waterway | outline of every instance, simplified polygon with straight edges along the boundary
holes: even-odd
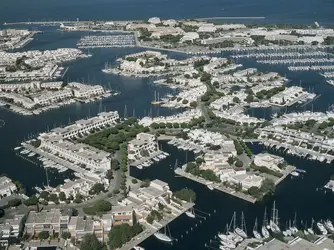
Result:
[[[176,158],[180,165],[186,161],[186,154],[168,145],[163,145],[163,149],[172,154],[170,157],[161,162],[143,170],[131,169],[132,174],[141,179],[159,179],[168,182],[173,191],[186,187],[193,189],[197,194],[196,209],[212,214],[205,219],[193,219],[183,216],[170,224],[172,236],[178,239],[173,246],[162,243],[152,237],[141,244],[148,250],[183,249],[205,249],[205,245],[211,240],[218,231],[222,231],[235,210],[239,217],[242,210],[245,214],[249,233],[257,216],[261,222],[265,206],[269,211],[275,199],[282,224],[288,219],[292,219],[296,211],[298,220],[323,219],[333,217],[334,198],[332,193],[316,190],[323,186],[334,173],[333,165],[304,160],[295,156],[284,156],[289,163],[306,170],[308,174],[299,178],[288,178],[279,185],[274,196],[254,205],[217,191],[210,191],[207,187],[189,180],[175,176],[173,169]],[[94,1],[82,0],[74,0],[69,2],[52,0],[48,1],[34,0],[28,2],[23,0],[15,0],[0,2],[0,23],[11,21],[70,19],[141,19],[156,15],[165,18],[175,18],[217,16],[266,16],[265,22],[306,23],[311,24],[315,21],[325,24],[334,24],[333,12],[334,2],[330,0],[311,0],[307,2],[299,0],[293,1],[283,0],[273,1],[257,0],[253,1],[237,0],[210,0],[206,1],[174,0],[143,0],[139,1],[101,0]],[[110,62],[127,53],[138,51],[138,49],[95,49],[90,51],[94,56],[71,64],[66,76],[70,80],[83,80],[104,85],[120,91],[120,95],[106,99],[101,103],[75,104],[32,117],[24,117],[0,108],[0,119],[6,120],[5,126],[0,129],[0,152],[1,158],[0,172],[23,183],[30,192],[33,186],[45,184],[46,180],[44,169],[19,158],[11,149],[30,134],[40,132],[62,124],[96,114],[100,109],[117,110],[123,117],[126,104],[127,113],[130,117],[135,109],[135,116],[143,116],[152,110],[152,115],[163,115],[172,113],[172,110],[150,107],[155,91],[159,91],[161,96],[170,91],[166,88],[152,85],[149,80],[107,75],[100,71],[106,61]],[[332,102],[334,88],[325,83],[323,79],[314,72],[300,73],[287,72],[286,68],[279,66],[270,67],[258,65],[248,62],[247,66],[255,66],[262,70],[273,70],[278,71],[292,80],[291,84],[298,85],[302,79],[302,86],[314,88],[314,92],[322,96],[313,103],[314,110],[325,111]],[[83,33],[62,33],[53,29],[44,28],[45,33],[37,35],[35,40],[24,49],[53,49],[61,47],[73,47]],[[50,185],[57,185],[71,174],[59,174],[49,171]],[[271,109],[266,112],[262,108],[249,111],[260,117],[270,115]],[[255,144],[250,146],[255,153],[267,150]],[[187,153],[187,160],[193,160],[193,154]],[[181,57],[177,54],[170,54],[174,57]]]

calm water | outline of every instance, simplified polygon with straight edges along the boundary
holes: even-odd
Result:
[[[89,0],[73,0],[69,1],[61,0],[32,0],[28,1],[24,0],[12,0],[10,1],[1,1],[0,7],[0,23],[15,21],[42,20],[76,20],[77,17],[83,20],[116,20],[139,19],[146,19],[152,16],[158,16],[164,18],[174,18],[178,19],[185,18],[226,16],[264,16],[268,22],[285,23],[311,23],[317,21],[323,24],[334,24],[332,12],[334,8],[334,2],[331,0],[308,0],[307,3],[302,0],[277,0],[273,1],[263,0],[207,0],[203,1],[199,0],[97,0],[93,1]]]
[[[249,232],[251,231],[255,218],[262,220],[264,207],[270,208],[275,198],[282,225],[297,212],[297,220],[307,220],[333,217],[334,198],[332,193],[315,190],[322,187],[334,172],[333,166],[305,160],[297,157],[285,156],[288,162],[306,170],[307,174],[303,178],[292,179],[288,178],[278,186],[275,196],[255,205],[248,203],[225,194],[210,190],[204,186],[183,178],[175,177],[172,169],[177,158],[180,164],[185,163],[186,155],[167,145],[162,145],[165,150],[173,155],[161,162],[145,170],[131,169],[131,174],[141,179],[147,178],[151,179],[158,178],[168,182],[173,191],[186,187],[192,188],[197,194],[196,206],[207,219],[192,219],[182,216],[169,225],[173,236],[178,239],[173,246],[164,244],[151,237],[142,244],[147,250],[188,249],[203,250],[218,231],[222,231],[235,210],[239,214],[244,211]],[[215,16],[266,16],[265,22],[288,23],[312,23],[316,20],[322,24],[334,24],[333,10],[334,4],[333,0],[322,0],[296,1],[280,0],[275,1],[255,0],[251,1],[241,0],[209,0],[205,1],[175,0],[125,0],[99,0],[93,1],[83,0],[59,1],[53,0],[46,1],[38,0],[13,0],[0,2],[0,23],[14,21],[69,19],[129,19],[145,19],[151,16],[159,16],[163,18],[183,18]],[[11,150],[30,133],[38,132],[95,114],[99,111],[99,102],[90,104],[75,104],[34,117],[23,117],[0,108],[0,118],[6,121],[5,127],[0,129],[0,153],[2,157],[0,172],[23,183],[29,190],[36,185],[41,185],[46,182],[44,169],[21,159]],[[102,102],[102,109],[117,110],[123,116],[126,104],[127,115],[132,115],[133,111],[140,117],[150,112],[154,115],[165,115],[176,111],[151,107],[154,91],[159,91],[160,95],[170,92],[165,88],[155,86],[148,80],[129,78],[103,74],[101,71],[106,61],[111,62],[124,54],[138,51],[138,49],[98,49],[90,51],[94,56],[71,65],[66,77],[70,80],[83,80],[108,86],[121,91],[121,95],[107,99]],[[298,84],[301,79],[303,87],[314,88],[314,92],[322,96],[313,103],[314,110],[325,111],[333,101],[334,89],[315,73],[295,73],[287,72],[285,67],[255,65],[251,61],[245,62],[245,66],[255,66],[262,70],[273,70],[285,74],[292,80],[291,84]],[[82,33],[62,33],[45,27],[45,33],[38,36],[26,49],[53,49],[61,47],[74,47]],[[267,117],[278,110],[266,109],[255,109],[248,112],[259,117]],[[70,174],[60,175],[51,171],[49,175],[51,184],[56,185]],[[251,144],[252,150],[256,153],[266,149]],[[187,159],[192,160],[194,156],[188,152]],[[179,54],[171,54],[174,58],[180,58]],[[304,108],[311,109],[310,104]]]

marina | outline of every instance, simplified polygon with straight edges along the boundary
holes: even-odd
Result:
[[[79,48],[113,48],[130,47],[134,47],[136,46],[136,42],[135,37],[133,34],[123,34],[121,35],[112,35],[90,36],[82,37],[77,44],[78,49]]]

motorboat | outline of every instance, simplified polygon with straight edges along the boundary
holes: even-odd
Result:
[[[323,235],[327,235],[328,232],[322,223],[318,222],[316,224],[318,228],[322,234]]]
[[[292,174],[291,175],[295,177],[299,177],[300,175],[298,172],[294,171],[290,173]]]
[[[142,247],[138,246],[134,246],[133,249],[136,250],[146,250]]]
[[[191,208],[185,212],[186,215],[191,218],[195,218],[195,212],[193,207]],[[191,200],[190,198],[190,202],[193,202]]]
[[[325,228],[327,228],[328,231],[333,232],[334,232],[334,228],[332,222],[330,220],[326,220],[324,224]]]
[[[221,244],[225,247],[230,248],[228,249],[232,249],[236,248],[236,246],[233,242],[225,241],[220,241]]]

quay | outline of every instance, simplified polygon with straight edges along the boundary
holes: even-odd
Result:
[[[38,149],[31,145],[27,143],[22,143],[21,145],[26,149],[35,153],[46,158],[51,160],[56,163],[61,165],[67,167],[67,168],[79,173],[83,173],[83,175],[86,171],[83,169],[74,165],[67,161],[57,157],[52,154],[46,152]]]
[[[158,135],[160,136],[156,139],[159,141],[169,141],[173,139],[174,138],[176,137],[174,136],[169,135],[161,134],[163,135]]]
[[[237,17],[230,16],[232,17],[210,17],[198,18],[194,19],[199,21],[212,20],[227,20],[244,19],[250,19],[248,20],[255,19],[263,19],[267,18],[262,16],[260,17],[241,17],[235,16]]]
[[[254,203],[258,200],[257,199],[251,196],[240,192],[236,192],[235,190],[220,186],[216,185],[212,186],[217,190],[228,194],[236,197],[242,199],[251,203]],[[174,170],[175,174],[176,174],[202,184],[205,185],[208,181],[200,177],[197,177],[187,173],[180,168],[177,168]]]
[[[157,232],[178,217],[187,211],[195,205],[194,203],[184,203],[181,212],[175,215],[171,214],[167,220],[162,219],[162,220],[157,223],[154,223],[154,226],[149,224],[146,224],[146,229],[142,232],[136,236],[130,241],[126,243],[121,247],[120,246],[119,250],[130,250]]]

